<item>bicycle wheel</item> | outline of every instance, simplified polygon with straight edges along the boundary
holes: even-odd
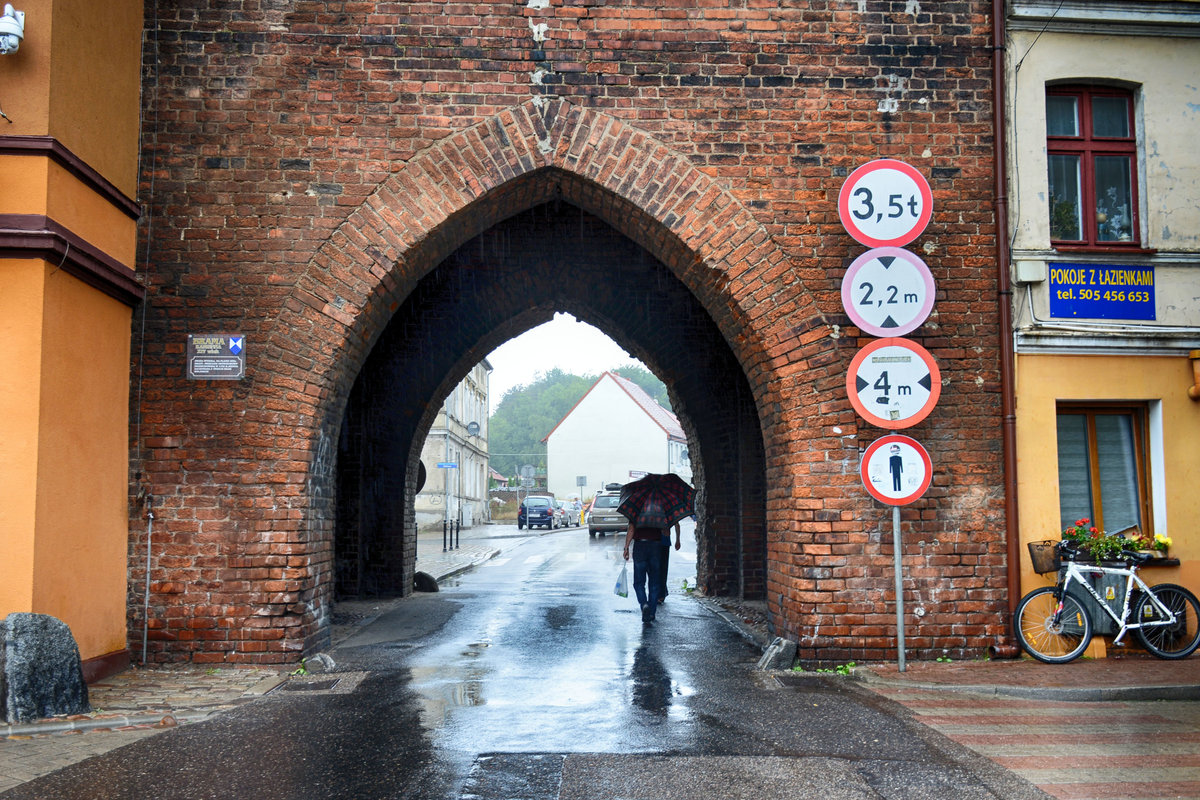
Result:
[[[1062,597],[1062,611],[1058,612],[1059,600],[1059,590],[1055,587],[1042,587],[1029,593],[1022,598],[1014,614],[1014,632],[1022,648],[1036,659],[1048,663],[1066,663],[1080,656],[1090,643],[1093,631],[1092,621],[1080,601],[1069,594]]]
[[[1166,659],[1178,659],[1186,657],[1195,651],[1200,644],[1200,603],[1190,591],[1183,587],[1172,584],[1162,584],[1152,587],[1152,591],[1159,601],[1175,615],[1176,623],[1135,629],[1137,634],[1145,648],[1155,656]],[[1153,603],[1148,594],[1143,593],[1132,609],[1135,622],[1145,624],[1166,618]]]

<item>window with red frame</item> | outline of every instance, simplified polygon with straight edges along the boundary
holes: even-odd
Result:
[[[1046,103],[1048,167],[1051,241],[1056,245],[1106,248],[1138,245],[1136,146],[1133,118],[1133,96],[1131,92],[1103,86],[1047,86]]]

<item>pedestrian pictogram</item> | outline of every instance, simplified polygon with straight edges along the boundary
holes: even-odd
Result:
[[[847,231],[856,241],[871,247],[902,246],[916,239],[924,230],[932,216],[933,200],[929,184],[920,172],[906,162],[890,159],[879,159],[867,163],[854,170],[841,187],[838,202],[839,218]]]
[[[883,247],[867,251],[852,262],[843,279],[841,289],[843,306],[853,322],[864,332],[877,336],[903,336],[920,326],[928,317],[934,304],[935,288],[933,276],[924,261],[910,251],[895,247]]]
[[[941,385],[940,371],[932,355],[921,345],[903,338],[882,338],[874,341],[862,348],[851,361],[846,380],[847,393],[855,409],[867,422],[878,427],[893,430],[910,427],[922,421],[932,410],[940,397]]]
[[[909,437],[898,434],[890,434],[872,442],[863,455],[859,473],[868,492],[879,501],[892,506],[907,505],[920,497],[929,487],[932,475],[931,460],[927,452],[920,443]]]

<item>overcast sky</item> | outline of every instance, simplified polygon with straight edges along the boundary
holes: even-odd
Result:
[[[493,413],[507,391],[515,386],[533,383],[539,375],[556,367],[577,375],[598,374],[606,370],[640,364],[598,329],[588,324],[576,321],[574,317],[565,313],[558,313],[553,320],[530,330],[500,346],[487,357],[493,368],[490,379],[490,405]]]

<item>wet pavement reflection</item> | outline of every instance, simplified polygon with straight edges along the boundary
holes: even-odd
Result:
[[[852,798],[1032,798],[1044,795],[990,763],[971,762],[969,754],[909,719],[897,705],[843,682],[808,676],[786,679],[755,671],[759,648],[680,589],[685,578],[694,586],[694,556],[687,550],[671,555],[670,595],[652,625],[643,625],[634,599],[615,596],[611,589],[621,563],[619,537],[591,540],[584,530],[513,540],[498,557],[433,593],[407,597],[343,640],[333,652],[340,674],[357,678],[271,694],[213,719],[159,734],[24,784],[0,796],[5,800],[191,798],[410,798],[414,800],[611,800],[615,797],[693,798],[698,796],[790,800]]]

